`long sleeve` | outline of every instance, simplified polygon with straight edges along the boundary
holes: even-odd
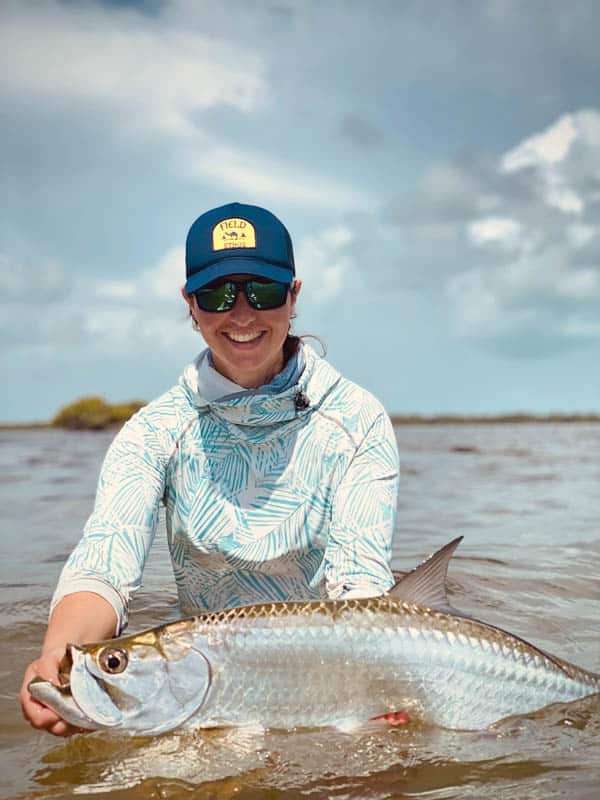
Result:
[[[85,526],[83,536],[63,568],[51,605],[51,610],[65,595],[80,591],[92,591],[104,597],[114,608],[118,618],[118,633],[126,626],[130,594],[140,587],[143,568],[154,537],[158,518],[160,500],[164,494],[166,469],[170,450],[164,433],[150,425],[142,411],[129,421],[116,436],[107,453],[100,475],[94,509]]]
[[[333,503],[330,536],[325,555],[325,571],[327,594],[333,599],[370,596],[385,593],[393,583],[390,567],[391,547],[396,516],[399,479],[399,458],[394,432],[388,415],[381,411],[367,432],[355,453],[337,489]]]

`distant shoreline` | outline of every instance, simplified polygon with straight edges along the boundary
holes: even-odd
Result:
[[[492,415],[454,415],[450,414],[430,415],[409,414],[405,415],[392,414],[390,417],[393,425],[438,425],[497,424],[555,424],[600,423],[600,414],[592,414],[555,413],[547,414],[508,413]],[[103,430],[120,427],[125,420],[111,420],[102,424],[86,425],[83,421],[77,426],[70,425],[64,426],[53,421],[44,422],[0,423],[0,431],[37,430],[51,429],[92,430]]]
[[[444,424],[515,424],[538,423],[600,423],[600,414],[590,413],[558,413],[540,414],[518,413],[507,413],[505,414],[477,415],[455,415],[451,414],[429,415],[391,415],[391,421],[395,425],[425,424],[429,425]]]
[[[116,404],[107,402],[103,397],[94,395],[82,397],[70,404],[61,408],[49,422],[0,423],[0,430],[26,430],[49,429],[87,430],[104,430],[121,426],[135,413],[146,404],[144,401],[136,400]]]

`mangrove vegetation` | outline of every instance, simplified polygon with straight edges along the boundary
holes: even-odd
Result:
[[[105,399],[99,396],[86,396],[60,409],[51,422],[52,427],[80,430],[99,430],[124,423],[146,403],[142,401],[133,401],[117,404],[108,403]]]

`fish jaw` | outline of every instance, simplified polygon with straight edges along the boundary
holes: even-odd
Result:
[[[69,686],[59,687],[37,676],[28,684],[28,690],[34,699],[53,710],[64,720],[74,726],[90,731],[100,729],[98,723],[86,716],[73,699]]]

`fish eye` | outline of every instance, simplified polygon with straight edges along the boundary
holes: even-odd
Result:
[[[119,649],[108,647],[102,650],[98,657],[99,664],[103,671],[112,674],[117,674],[122,672],[126,669],[128,662],[128,656],[126,651]]]

